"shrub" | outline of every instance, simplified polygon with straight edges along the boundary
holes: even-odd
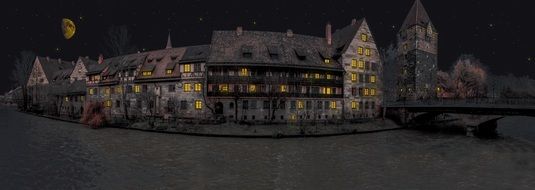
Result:
[[[87,125],[94,129],[102,127],[106,124],[106,118],[104,112],[104,107],[102,102],[86,102],[84,106],[84,109],[83,114],[81,120],[82,123]]]

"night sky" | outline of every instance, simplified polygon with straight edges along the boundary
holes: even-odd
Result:
[[[174,47],[210,43],[211,31],[216,30],[233,30],[238,26],[243,26],[245,30],[279,31],[284,32],[288,29],[292,29],[294,33],[324,36],[326,22],[330,21],[333,25],[334,30],[350,24],[352,18],[366,17],[379,46],[384,47],[393,42],[400,27],[414,0],[378,0],[368,1],[350,0],[330,1],[290,0],[252,1],[206,1],[202,0],[186,1],[141,1],[137,2],[100,0],[86,1],[30,1],[18,0],[2,5],[0,30],[2,62],[0,64],[0,94],[14,87],[9,79],[15,58],[21,50],[31,50],[42,56],[72,60],[80,56],[89,56],[94,59],[103,51],[102,41],[109,26],[127,25],[133,36],[133,42],[140,51],[164,48],[169,29]],[[443,1],[422,0],[434,24],[439,32],[439,67],[444,70],[448,70],[460,54],[473,54],[483,62],[493,73],[502,74],[528,75],[535,78],[535,28],[532,24],[535,13],[530,1],[453,0]],[[77,26],[77,31],[72,40],[65,40],[61,31],[61,18],[71,18]]]

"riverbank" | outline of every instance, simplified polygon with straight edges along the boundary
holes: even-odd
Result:
[[[220,137],[249,138],[285,138],[308,137],[322,137],[347,135],[371,133],[395,130],[403,129],[403,127],[399,126],[390,120],[377,119],[362,123],[328,124],[302,125],[292,124],[256,125],[243,125],[230,122],[216,125],[189,124],[177,123],[179,124],[157,123],[141,122],[135,123],[125,126],[118,125],[114,126],[106,126],[109,128],[116,128],[163,133],[188,135],[197,136]],[[40,117],[67,122],[81,124],[80,121],[59,117],[37,114],[29,112],[21,112]]]

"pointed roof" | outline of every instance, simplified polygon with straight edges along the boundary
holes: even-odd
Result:
[[[170,33],[169,31],[168,36],[167,42],[166,49],[168,49],[172,48],[171,37],[170,38]]]
[[[406,18],[405,19],[403,24],[400,30],[404,30],[409,28],[415,25],[420,25],[425,27],[429,24],[431,24],[433,28],[434,28],[428,15],[423,5],[420,0],[415,0],[415,1]]]
[[[352,41],[360,28],[361,28],[362,24],[366,22],[365,18],[363,18],[358,20],[354,19],[353,19],[351,24],[341,29],[336,31],[333,35],[333,42],[334,46],[336,49],[336,53],[339,54],[346,52]]]

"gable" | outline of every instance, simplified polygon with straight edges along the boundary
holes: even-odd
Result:
[[[85,80],[86,78],[87,69],[86,68],[82,60],[80,59],[79,59],[74,68],[70,76],[71,83],[73,81],[81,80]]]
[[[49,82],[45,74],[41,63],[38,58],[36,58],[33,65],[32,70],[29,77],[27,84],[27,86],[33,86],[39,84],[49,84]]]

